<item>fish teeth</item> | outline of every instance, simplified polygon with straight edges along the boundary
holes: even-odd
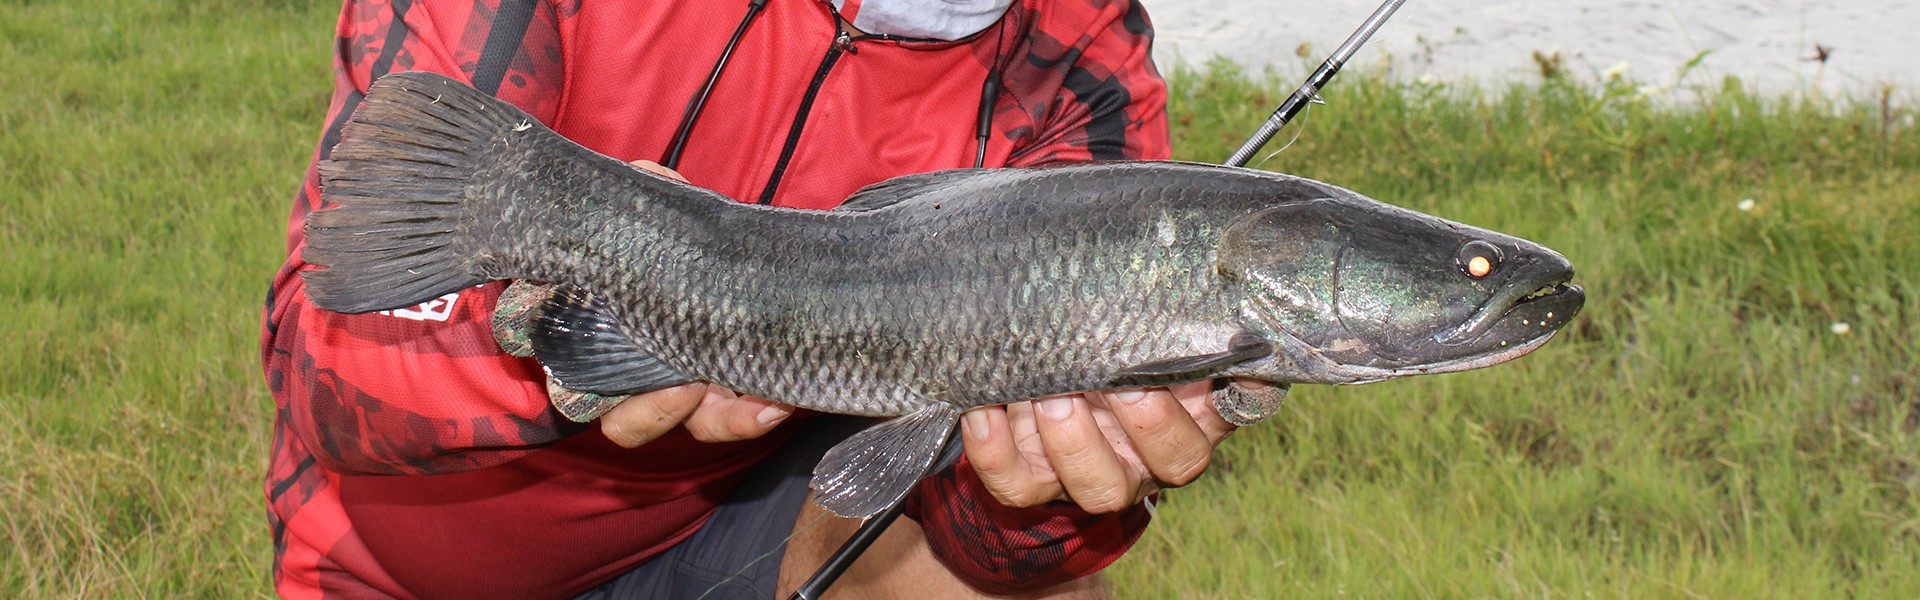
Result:
[[[1544,286],[1521,298],[1518,302],[1525,302],[1552,295],[1558,292],[1558,286],[1551,286]]]

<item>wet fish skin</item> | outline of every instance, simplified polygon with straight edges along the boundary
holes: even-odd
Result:
[[[377,81],[321,171],[325,199],[342,207],[310,215],[305,259],[326,268],[304,274],[315,305],[345,313],[401,307],[491,279],[532,279],[565,284],[535,319],[534,352],[561,385],[616,395],[702,380],[796,406],[838,413],[902,417],[860,433],[831,451],[814,478],[824,506],[851,517],[877,513],[929,470],[964,409],[1087,390],[1241,376],[1275,382],[1347,383],[1496,364],[1535,348],[1576,313],[1582,298],[1564,258],[1529,242],[1388,206],[1340,188],[1297,177],[1207,165],[1153,162],[943,172],[896,178],[861,191],[838,211],[801,211],[746,204],[641,171],[567,141],[510,106],[438,76],[408,73]],[[1460,275],[1455,256],[1470,241],[1504,250],[1509,263],[1546,266],[1484,282]],[[1513,313],[1545,314],[1539,327],[1502,328]],[[1511,288],[1544,295],[1521,303]]]
[[[565,282],[591,291],[652,354],[697,378],[815,410],[877,416],[905,415],[933,399],[965,408],[1104,386],[1126,367],[1162,359],[1218,352],[1235,331],[1229,290],[1213,278],[1210,247],[1216,222],[1248,208],[1169,210],[1161,197],[1182,184],[1182,171],[1215,169],[1201,165],[1116,164],[1094,169],[986,170],[941,174],[963,185],[940,184],[909,190],[913,203],[844,212],[790,210],[735,203],[710,192],[648,175],[553,136],[531,136],[526,146],[484,153],[498,161],[484,170],[524,175],[487,182],[467,192],[471,198],[508,198],[491,217],[465,220],[455,271],[480,274],[456,285],[507,277]],[[388,187],[386,180],[338,170],[338,161],[324,166],[330,199],[345,199],[359,186]],[[334,264],[328,240],[339,210],[314,214],[307,258],[316,264]],[[308,275],[314,294],[346,286],[357,301],[389,287],[363,278],[331,286],[325,269]],[[411,303],[434,289],[346,305],[316,294],[321,307],[362,312]],[[1163,225],[1183,234],[1166,245],[1157,238]],[[1297,193],[1318,196],[1320,187],[1298,179]],[[1115,184],[1136,192],[1118,195],[1100,192]],[[979,193],[1007,189],[1013,200]],[[885,185],[870,194],[894,194]]]

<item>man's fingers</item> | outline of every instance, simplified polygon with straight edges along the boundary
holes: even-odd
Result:
[[[1104,399],[1145,467],[1163,487],[1178,487],[1190,483],[1208,468],[1213,444],[1208,435],[1170,391],[1159,389],[1147,390],[1136,389],[1104,392]]]
[[[1085,510],[1095,513],[1115,512],[1126,508],[1135,501],[1143,483],[1136,471],[1126,465],[1110,443],[1093,414],[1091,405],[1078,394],[1041,399],[1033,402],[1038,432],[1053,470],[1069,497]]]
[[[727,442],[756,438],[766,434],[792,414],[793,408],[758,397],[740,395],[723,387],[709,385],[698,406],[685,421],[686,428],[697,439],[704,442]]]
[[[641,159],[629,162],[634,167],[676,180],[684,183],[688,181],[685,177],[675,171],[657,163],[646,159]]]
[[[1178,402],[1207,437],[1210,446],[1218,445],[1220,441],[1239,428],[1221,417],[1213,405],[1210,396],[1213,384],[1210,380],[1189,383],[1173,385],[1168,388]],[[1269,385],[1255,380],[1234,379],[1245,385]]]
[[[700,403],[708,386],[704,383],[697,382],[630,396],[600,417],[602,433],[618,445],[628,448],[637,447],[655,439],[679,425]]]
[[[1008,417],[1012,407],[990,406],[966,412],[962,422],[962,439],[970,465],[990,493],[998,501],[1007,506],[1022,507],[1034,506],[1054,500],[1062,494],[1062,489],[1051,473],[1036,469],[1020,448],[1016,439],[1016,429]]]

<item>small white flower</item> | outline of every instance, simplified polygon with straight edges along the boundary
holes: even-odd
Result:
[[[1835,322],[1830,325],[1830,330],[1833,334],[1840,335],[1848,335],[1851,331],[1851,326],[1845,322]]]
[[[1742,211],[1750,211],[1754,209],[1756,205],[1755,199],[1750,198],[1739,200],[1735,207]]]
[[[1627,73],[1630,67],[1629,62],[1623,61],[1609,67],[1602,72],[1602,78],[1610,80],[1619,78]]]
[[[1422,74],[1416,81],[1421,85],[1429,86],[1434,84],[1436,81],[1435,77],[1431,74]]]

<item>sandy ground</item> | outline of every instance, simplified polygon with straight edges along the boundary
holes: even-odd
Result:
[[[1711,51],[1685,83],[1714,83],[1727,74],[1737,76],[1770,93],[1818,90],[1828,94],[1875,95],[1882,85],[1893,84],[1906,96],[1920,90],[1920,0],[1680,0],[1658,1],[1608,0],[1408,0],[1349,65],[1379,66],[1390,54],[1395,73],[1406,77],[1469,78],[1493,82],[1540,76],[1531,54],[1559,51],[1570,74],[1592,79],[1625,63],[1628,77],[1651,86],[1672,83],[1682,65],[1702,51]],[[1300,76],[1309,69],[1294,52],[1303,43],[1310,43],[1310,62],[1316,66],[1379,6],[1379,0],[1144,0],[1158,31],[1156,58],[1164,67],[1178,61],[1197,65],[1216,55],[1253,67],[1274,66],[1281,75]],[[1831,49],[1825,64],[1813,59],[1817,45]]]

